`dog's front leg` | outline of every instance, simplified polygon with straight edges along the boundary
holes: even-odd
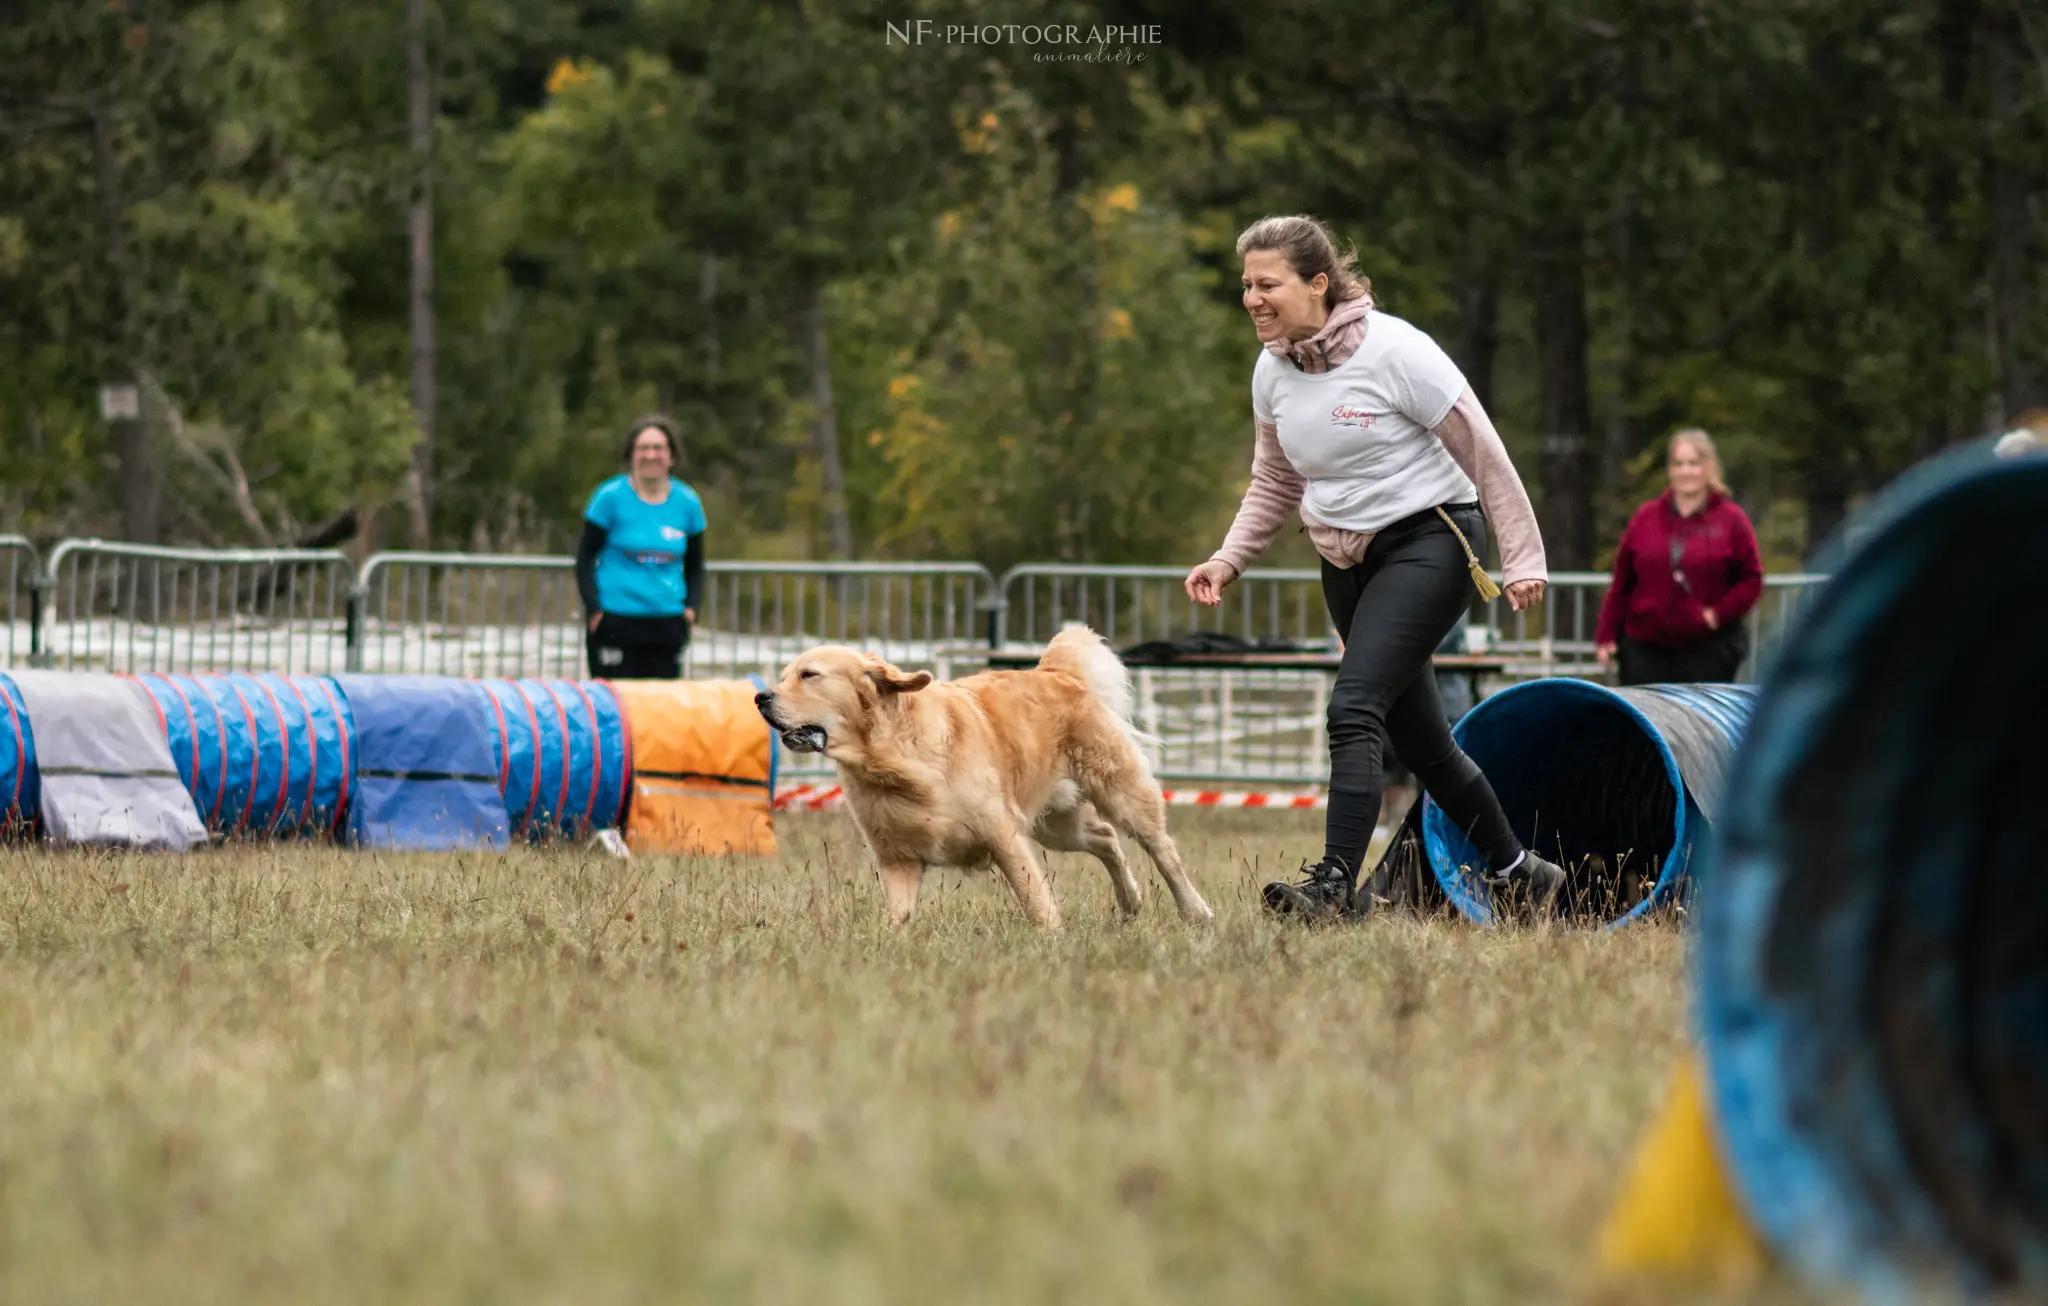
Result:
[[[994,862],[1009,883],[1032,922],[1056,931],[1061,925],[1060,913],[1045,877],[1025,837],[1020,833],[1014,833],[1006,840],[998,843],[991,849]]]
[[[879,875],[891,924],[899,925],[908,921],[914,913],[925,866],[920,860],[895,858],[879,860]]]

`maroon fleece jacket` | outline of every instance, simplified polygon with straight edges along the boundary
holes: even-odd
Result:
[[[1750,519],[1732,499],[1710,491],[1704,505],[1692,517],[1679,516],[1669,492],[1639,507],[1625,530],[1616,554],[1612,579],[1596,625],[1595,643],[1611,646],[1620,634],[1647,646],[1678,647],[1697,642],[1712,633],[1706,623],[1706,611],[1711,608],[1722,630],[1745,618],[1762,593],[1763,573],[1757,541]]]

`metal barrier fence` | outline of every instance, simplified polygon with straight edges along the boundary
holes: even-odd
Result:
[[[705,593],[693,603],[698,617],[685,661],[685,675],[708,677],[772,676],[801,649],[822,641],[857,643],[903,664],[948,675],[958,657],[978,658],[986,649],[984,632],[995,586],[989,571],[975,564],[713,562],[707,568]],[[585,625],[570,558],[449,553],[385,553],[367,560],[357,592],[353,670],[481,676],[579,677],[585,674]]]
[[[86,540],[61,542],[43,567],[28,540],[0,535],[0,556],[8,569],[8,637],[0,665],[131,671],[261,670],[577,678],[586,674],[584,617],[569,558],[449,553],[384,553],[369,558],[358,577],[339,551],[189,551]],[[771,676],[801,649],[823,641],[852,643],[946,678],[980,669],[992,649],[1042,646],[1066,621],[1085,621],[1119,647],[1205,629],[1308,648],[1334,649],[1317,571],[1253,569],[1232,586],[1218,609],[1196,609],[1184,598],[1181,567],[1020,566],[998,579],[978,564],[723,562],[709,565],[684,674],[702,677]],[[1324,774],[1324,715],[1332,675],[1316,669],[1146,670],[1136,674],[1142,727],[1160,739],[1154,761],[1164,777],[1316,784]],[[1492,682],[1541,675],[1599,676],[1592,630],[1609,577],[1600,572],[1553,575],[1544,603],[1517,615],[1501,600],[1473,603],[1468,651],[1498,655],[1509,665]],[[1749,622],[1753,643],[1746,678],[1766,663],[1791,618],[1824,577],[1772,576]],[[820,758],[789,759],[801,770],[821,769]]]
[[[18,535],[0,535],[0,564],[5,566],[6,576],[5,607],[7,630],[2,666],[27,665],[39,647],[40,606],[37,601],[37,587],[42,575],[40,558],[32,543]]]
[[[1069,621],[1085,621],[1120,647],[1198,630],[1334,653],[1338,645],[1322,599],[1318,571],[1253,568],[1230,587],[1218,609],[1193,608],[1182,591],[1185,569],[1160,567],[1086,567],[1033,564],[1014,568],[1001,579],[1004,606],[997,641],[1015,650],[1041,645]],[[1135,672],[1140,727],[1155,738],[1154,765],[1163,777],[1291,784],[1318,784],[1326,773],[1325,713],[1334,673],[1313,669],[1148,669]],[[1483,692],[1515,680],[1557,675],[1602,679],[1608,674],[1598,663],[1593,634],[1610,578],[1605,572],[1553,573],[1543,602],[1517,614],[1504,599],[1473,600],[1466,651],[1500,657],[1508,667],[1481,677]],[[1747,620],[1753,646],[1742,679],[1755,680],[1799,606],[1825,578],[1808,575],[1767,577],[1763,596]]]
[[[1120,648],[1151,639],[1174,639],[1193,631],[1212,631],[1247,639],[1334,650],[1336,641],[1322,598],[1319,572],[1305,569],[1251,569],[1230,586],[1216,609],[1191,606],[1183,591],[1185,568],[1139,566],[1101,567],[1027,563],[1005,573],[1000,582],[1003,604],[996,640],[1001,645],[1040,646],[1069,621],[1087,622]],[[1543,601],[1519,614],[1502,598],[1472,601],[1469,651],[1490,653],[1525,663],[1516,675],[1599,675],[1593,632],[1610,577],[1602,572],[1553,573]],[[1799,605],[1825,577],[1798,574],[1766,577],[1763,597],[1747,619],[1752,643],[1751,670],[1765,659]]]
[[[583,629],[571,558],[401,551],[374,555],[366,561],[356,591],[350,671],[487,677],[582,678],[584,657]]]
[[[1594,646],[1595,626],[1610,580],[1608,573],[1571,572],[1552,575],[1543,603],[1517,614],[1503,598],[1476,605],[1471,625],[1484,633],[1483,651],[1532,660],[1520,678],[1542,675],[1602,676]],[[1794,612],[1825,578],[1804,573],[1766,577],[1762,596],[1746,619],[1752,650],[1738,679],[1753,683],[1759,668],[1767,663]]]
[[[732,562],[707,566],[706,586],[688,656],[688,672],[700,675],[772,677],[802,649],[819,642],[848,643],[869,649],[906,668],[931,670],[941,678],[980,668],[985,658],[998,591],[990,571],[976,563],[893,564]]]
[[[326,550],[191,550],[69,539],[55,547],[38,587],[43,611],[34,661],[54,669],[142,672],[275,671],[316,674],[344,670],[348,649],[348,611],[354,573],[345,554]]]
[[[1193,606],[1183,590],[1187,567],[1026,564],[1007,571],[1000,582],[1003,603],[997,639],[1000,644],[1043,645],[1068,621],[1086,622],[1119,648],[1150,639],[1172,639],[1193,630],[1216,631],[1252,640],[1273,639],[1321,645],[1329,639],[1329,625],[1317,571],[1253,568],[1226,589],[1222,605],[1212,609]]]

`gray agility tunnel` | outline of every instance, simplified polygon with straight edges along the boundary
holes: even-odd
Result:
[[[1976,445],[1917,468],[1872,502],[1830,547],[1830,581],[1784,642],[1728,771],[1716,841],[1698,875],[1695,998],[1716,1136],[1728,1171],[1754,1225],[1783,1260],[1817,1281],[1886,1302],[1999,1294],[2002,1300],[2048,1299],[2048,856],[2048,653],[2035,612],[2048,582],[2048,454],[2000,459]]]

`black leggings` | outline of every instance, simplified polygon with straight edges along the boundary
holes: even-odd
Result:
[[[1432,509],[1397,521],[1374,536],[1360,565],[1349,570],[1322,563],[1322,583],[1328,609],[1346,644],[1327,710],[1331,773],[1325,857],[1339,859],[1354,875],[1359,870],[1380,812],[1384,747],[1387,742],[1445,814],[1468,834],[1496,872],[1512,864],[1524,851],[1486,777],[1453,740],[1432,669],[1431,655],[1465,610],[1474,592],[1466,557],[1453,532]],[[1476,553],[1483,550],[1485,523],[1476,503],[1446,507]]]

